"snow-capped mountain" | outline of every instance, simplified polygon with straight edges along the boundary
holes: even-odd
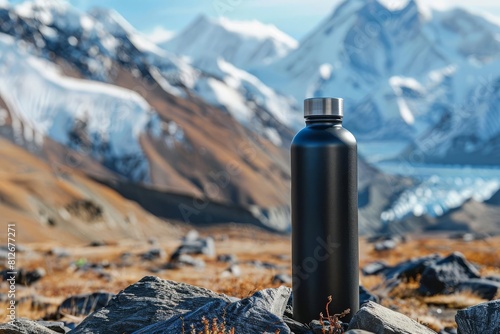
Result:
[[[480,106],[482,110],[477,117],[483,125],[469,129],[480,137],[480,142],[471,137],[470,141],[483,146],[500,134],[500,126],[490,119],[496,119],[498,110],[495,106],[496,93],[492,85],[500,75],[500,27],[484,18],[461,9],[439,11],[422,7],[420,3],[410,0],[405,6],[398,8],[388,8],[380,1],[349,0],[342,3],[313,31],[302,40],[299,47],[281,60],[254,70],[254,74],[267,84],[279,91],[289,93],[299,101],[306,97],[327,95],[344,97],[346,101],[346,126],[362,141],[405,139],[411,142],[426,136],[431,129],[442,124],[447,117],[447,110],[456,115],[462,105],[462,112],[474,116]],[[454,115],[454,122],[461,122],[455,128],[454,134],[449,134],[433,145],[446,152],[455,143],[460,127],[467,127],[470,120]],[[479,86],[488,87],[489,96],[482,95],[472,106],[470,100]],[[487,125],[487,132],[481,127]]]
[[[113,65],[118,64],[131,70],[136,77],[144,77],[175,96],[186,97],[188,93],[195,95],[217,107],[221,107],[253,131],[279,145],[283,145],[291,139],[292,134],[288,127],[298,123],[298,115],[291,99],[274,92],[255,77],[219,59],[206,62],[206,71],[202,68],[198,68],[158,47],[136,31],[126,20],[113,10],[101,9],[94,9],[86,13],[79,12],[64,1],[56,0],[36,0],[0,10],[0,19],[4,22],[0,31],[29,42],[35,53],[49,59],[54,55],[74,66],[87,78],[107,82],[113,82]],[[20,21],[23,28],[19,29]]]
[[[43,138],[46,136],[60,143],[88,150],[94,159],[102,161],[104,165],[113,166],[115,171],[136,181],[150,181],[147,162],[139,143],[140,136],[161,126],[160,121],[146,101],[135,92],[103,83],[99,83],[64,77],[53,63],[32,56],[19,50],[14,39],[8,35],[0,34],[0,95],[11,112],[13,127],[18,137],[33,141],[39,145],[43,145]]]
[[[211,62],[220,58],[240,69],[248,69],[270,63],[284,57],[298,46],[297,41],[272,25],[266,25],[258,21],[232,21],[226,18],[211,18],[201,15],[186,28],[170,40],[162,45],[162,47],[180,56],[188,57],[192,64],[200,68],[205,68],[205,61]]]
[[[266,226],[281,230],[288,229],[288,184],[289,172],[286,150],[276,145],[288,142],[293,134],[274,111],[271,106],[281,103],[274,92],[259,83],[256,78],[239,72],[229,64],[220,62],[221,74],[217,77],[194,68],[190,64],[147,41],[114,11],[98,10],[83,13],[71,7],[67,2],[56,0],[38,0],[14,6],[6,5],[0,8],[0,106],[1,126],[20,145],[35,150],[45,150],[49,142],[55,141],[65,149],[70,149],[103,166],[122,179],[150,185],[159,189],[245,206],[255,214],[275,218]],[[226,108],[213,108],[206,100],[219,107],[225,106],[225,93],[234,95],[247,109],[232,108],[235,100],[229,100]],[[199,215],[199,209],[191,208],[190,215]],[[239,118],[238,112],[245,113],[249,117]],[[58,154],[64,149],[58,148],[50,154]],[[274,96],[270,104],[264,99]],[[186,220],[183,212],[177,215]]]

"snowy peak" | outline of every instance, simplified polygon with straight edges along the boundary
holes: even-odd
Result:
[[[164,48],[178,55],[189,57],[195,63],[203,59],[210,58],[215,59],[220,58],[242,69],[246,69],[272,62],[283,57],[298,46],[298,42],[281,31],[273,25],[267,25],[257,21],[232,21],[226,18],[214,19],[201,15],[195,21],[171,40],[163,44]]]

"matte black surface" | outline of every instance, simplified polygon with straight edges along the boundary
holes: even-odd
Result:
[[[354,136],[342,127],[341,119],[316,119],[308,118],[306,127],[294,137],[291,148],[292,196],[292,233],[293,311],[295,320],[306,323],[318,318],[321,311],[326,317],[325,306],[328,296],[332,295],[333,301],[330,305],[330,314],[339,313],[349,308],[352,312],[342,321],[347,322],[359,308],[358,239],[357,182],[357,148]]]

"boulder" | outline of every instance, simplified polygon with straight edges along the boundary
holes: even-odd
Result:
[[[65,326],[64,322],[54,321],[37,321],[37,324],[41,325],[57,333],[61,333],[64,334],[70,331],[70,329],[69,328]]]
[[[384,269],[383,273],[387,279],[402,279],[404,280],[415,279],[430,265],[442,259],[442,257],[436,254],[431,255],[423,257],[409,260],[398,264],[398,265]]]
[[[491,300],[496,296],[498,291],[500,288],[500,282],[493,281],[485,279],[471,279],[461,282],[455,287],[454,291],[469,291],[475,294],[484,299]]]
[[[385,270],[389,268],[385,262],[379,261],[378,262],[374,262],[367,265],[362,268],[362,272],[364,276],[376,275],[381,273]]]
[[[348,330],[360,329],[370,331],[379,334],[435,334],[435,332],[419,323],[400,313],[391,310],[373,302],[367,302],[354,316],[349,325]]]
[[[48,328],[34,321],[30,320],[19,318],[10,323],[0,324],[0,333],[3,334],[55,334],[59,333]]]
[[[84,294],[72,296],[67,298],[62,302],[58,308],[58,313],[63,314],[67,314],[75,316],[85,316],[107,305],[110,300],[114,297],[114,294],[109,293],[105,292],[97,292],[90,294]]]
[[[292,282],[292,278],[290,275],[286,274],[276,274],[273,278],[272,280],[273,284],[291,284]]]
[[[196,310],[210,303],[219,302],[228,304],[232,301],[229,297],[201,288],[182,283],[164,280],[151,276],[147,276],[122,291],[111,300],[108,305],[85,318],[70,334],[115,334],[132,333],[150,325],[169,319],[175,316],[183,315]]]
[[[358,329],[354,329],[352,330],[348,330],[348,331],[344,333],[347,334],[376,334],[370,331],[367,331]]]
[[[189,232],[188,235],[184,239],[182,243],[172,255],[171,257],[171,261],[174,261],[184,254],[202,254],[206,255],[210,257],[215,257],[216,253],[214,239],[210,237],[205,238],[201,238],[197,235],[193,235],[189,236]]]
[[[218,262],[231,263],[236,263],[237,261],[237,256],[232,254],[222,254],[217,256],[217,260]]]
[[[461,282],[480,277],[478,270],[473,265],[469,263],[461,253],[455,252],[447,257],[428,265],[422,273],[420,281],[419,292],[425,295],[432,295],[440,293],[448,293],[454,291],[454,288]]]
[[[28,270],[21,268],[16,271],[17,274],[15,275],[16,279],[16,284],[27,286],[30,286],[45,276],[47,274],[43,268],[39,268],[32,270]],[[10,270],[6,269],[2,271],[1,270],[0,275],[4,281],[11,278]]]
[[[498,334],[500,331],[500,299],[480,304],[458,311],[455,317],[455,320],[458,326],[458,334]]]
[[[375,302],[377,303],[379,302],[379,298],[373,294],[371,293],[362,286],[360,284],[359,289],[359,302],[360,306],[369,301]]]
[[[163,249],[157,248],[153,248],[146,252],[142,254],[141,253],[141,258],[146,261],[152,261],[157,259],[161,259],[165,257],[165,252]]]
[[[397,245],[397,242],[394,240],[386,240],[378,242],[374,245],[374,250],[378,252],[380,252],[395,249]]]
[[[181,333],[186,332],[194,326],[197,332],[201,332],[204,327],[203,319],[209,323],[211,328],[213,319],[217,319],[218,324],[224,323],[227,330],[234,328],[236,333],[276,333],[278,330],[280,334],[292,333],[283,320],[283,314],[291,292],[290,288],[282,287],[276,289],[268,289],[255,293],[253,296],[230,303],[221,299],[216,299],[189,313],[176,315],[167,320],[156,323],[134,332],[134,334],[160,334]]]

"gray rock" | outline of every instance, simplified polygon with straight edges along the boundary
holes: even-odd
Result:
[[[362,272],[364,276],[376,275],[381,273],[388,268],[389,268],[387,264],[385,262],[379,261],[381,262],[374,262],[367,265],[362,268]]]
[[[446,327],[440,331],[439,334],[457,334],[457,329],[455,328]]]
[[[359,302],[360,306],[369,301],[379,303],[379,298],[373,294],[371,293],[362,286],[360,284],[359,289]]]
[[[30,286],[45,276],[47,274],[43,268],[39,268],[32,270],[28,270],[21,268],[16,271],[17,274],[15,275],[16,279],[16,284],[27,286]],[[3,279],[5,281],[10,278],[11,278],[12,274],[9,274],[10,270],[6,269],[2,271],[1,270],[0,275]]]
[[[397,265],[386,269],[383,273],[387,279],[401,279],[406,280],[415,279],[430,265],[442,259],[442,257],[436,254],[434,254],[429,256],[413,259],[400,263]]]
[[[56,334],[58,333],[42,325],[37,323],[37,322],[26,319],[19,318],[14,320],[12,325],[11,323],[0,324],[0,333],[3,334]]]
[[[222,254],[217,256],[217,261],[227,263],[236,263],[237,261],[237,256],[232,254]]]
[[[273,282],[273,284],[291,284],[292,282],[292,277],[287,274],[278,274],[274,276],[272,280]]]
[[[98,292],[90,294],[84,294],[72,296],[67,298],[62,302],[58,308],[58,313],[63,314],[67,314],[75,316],[84,316],[89,314],[107,305],[114,296],[114,294],[105,292]]]
[[[185,242],[192,242],[197,241],[200,237],[199,232],[193,229],[194,230],[191,230],[184,236],[182,240]]]
[[[37,324],[41,325],[55,332],[64,334],[68,332],[69,332],[70,329],[65,326],[64,322],[52,321],[37,321]]]
[[[151,276],[147,276],[122,291],[111,300],[108,305],[85,318],[70,334],[116,334],[131,333],[145,327],[174,317],[192,312],[210,303],[216,302],[231,303],[231,301],[227,296],[187,284],[164,280]]]
[[[225,322],[225,327],[228,329],[234,328],[236,333],[275,333],[279,330],[280,334],[292,333],[285,323],[282,317],[291,292],[289,288],[281,287],[277,289],[268,289],[255,293],[253,296],[231,303],[221,299],[216,299],[207,303],[194,311],[183,315],[180,314],[164,321],[153,324],[134,332],[134,334],[166,334],[187,332],[193,324],[197,332],[201,331],[203,327],[201,320],[204,316],[211,323],[212,318],[218,319],[218,323]]]
[[[197,268],[203,268],[206,266],[205,262],[201,259],[197,259],[189,255],[183,254],[179,256],[175,262],[178,264],[187,266],[191,266]]]
[[[151,261],[157,259],[161,259],[165,257],[165,251],[162,249],[157,248],[153,248],[146,252],[142,254],[141,253],[141,258],[146,261]]]
[[[489,275],[491,276],[487,276],[484,278],[490,281],[500,282],[500,275]]]
[[[52,255],[56,257],[61,258],[69,257],[70,255],[69,251],[67,249],[59,247],[54,247],[48,251],[48,255]]]
[[[283,319],[283,320],[293,334],[314,334],[310,327],[305,324],[299,322],[284,314]],[[287,312],[284,313],[287,314]]]
[[[358,329],[354,329],[352,330],[348,330],[348,331],[344,333],[347,334],[376,334],[370,331],[362,330]]]
[[[480,304],[458,311],[455,317],[455,320],[458,326],[458,334],[496,334],[500,333],[500,299]]]
[[[394,240],[386,240],[378,242],[374,245],[374,247],[375,251],[379,252],[384,251],[395,249],[397,245],[397,242]]]
[[[461,253],[455,252],[447,257],[429,265],[422,273],[420,281],[419,292],[425,295],[432,295],[440,293],[447,293],[453,291],[458,283],[471,279],[480,277],[479,273],[475,267],[467,261]]]
[[[259,260],[251,260],[253,261],[248,261],[247,264],[255,266],[256,268],[263,269],[275,270],[279,270],[281,268],[277,265],[272,263],[267,262],[263,262]]]
[[[484,299],[491,300],[495,297],[497,293],[500,288],[500,282],[492,281],[485,279],[472,279],[465,281],[461,282],[455,287],[454,291],[469,291],[475,294]]]
[[[361,329],[373,332],[379,334],[435,334],[435,332],[404,315],[391,310],[373,302],[367,302],[354,316],[349,325],[349,330],[357,329]]]
[[[215,257],[216,253],[214,240],[210,237],[204,238],[198,238],[194,239],[194,236],[190,236],[185,238],[182,243],[172,255],[171,257],[171,261],[176,260],[180,256],[184,254],[202,254],[206,255],[210,257]]]

